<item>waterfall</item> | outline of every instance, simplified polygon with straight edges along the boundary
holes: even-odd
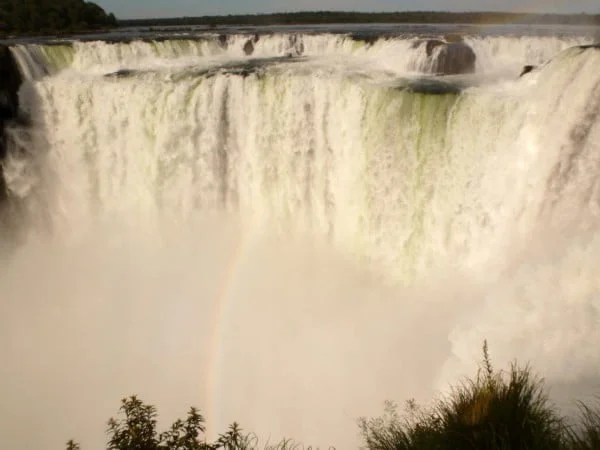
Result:
[[[0,271],[5,301],[0,304],[0,349],[12,361],[0,371],[4,404],[24,415],[36,399],[44,398],[36,421],[55,411],[62,413],[40,435],[50,443],[66,441],[72,411],[99,407],[85,415],[101,423],[119,397],[137,392],[174,415],[184,402],[198,403],[218,431],[232,419],[262,434],[295,435],[309,443],[354,446],[354,418],[375,411],[383,400],[425,397],[474,368],[483,339],[487,338],[498,366],[514,358],[529,360],[553,383],[577,390],[586,380],[597,377],[600,308],[597,276],[600,148],[600,51],[585,38],[466,37],[477,56],[476,74],[433,78],[419,72],[426,52],[415,37],[389,37],[366,42],[341,34],[205,35],[202,39],[14,45],[12,50],[26,79],[19,96],[26,123],[8,130],[13,148],[3,165],[9,191],[19,208],[21,242]],[[5,419],[0,434],[14,444],[15,428]],[[541,67],[518,79],[519,69],[528,62]],[[95,425],[84,426],[86,435],[98,437]],[[35,383],[42,372],[48,383]]]

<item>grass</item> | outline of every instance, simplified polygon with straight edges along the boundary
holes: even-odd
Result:
[[[495,371],[491,365],[487,344],[483,345],[483,359],[476,377],[464,381],[452,388],[450,394],[436,401],[432,407],[424,410],[410,400],[403,414],[399,414],[395,404],[387,402],[383,416],[370,419],[363,418],[358,421],[365,448],[371,450],[501,450],[600,450],[600,407],[592,408],[580,402],[580,416],[576,425],[567,425],[567,420],[559,414],[550,402],[542,380],[533,375],[528,366],[520,367],[515,363],[506,371]]]
[[[588,406],[583,403],[579,403],[579,409],[580,411],[578,424],[570,428],[568,434],[569,450],[595,450],[600,449],[600,403],[594,408]]]

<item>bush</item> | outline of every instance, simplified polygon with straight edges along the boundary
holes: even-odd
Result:
[[[579,424],[573,427],[568,430],[568,436],[569,450],[596,450],[600,449],[600,403],[595,409],[579,402],[580,416]]]
[[[395,403],[387,402],[382,417],[359,419],[360,432],[366,448],[370,450],[587,450],[600,450],[600,403],[595,409],[579,403],[580,414],[576,425],[567,425],[567,420],[559,415],[549,402],[542,380],[532,375],[529,366],[520,367],[514,362],[508,371],[495,371],[491,363],[486,342],[483,344],[483,358],[476,377],[464,381],[452,389],[449,395],[438,400],[429,408],[420,408],[413,399],[408,401],[403,415],[399,414]],[[134,396],[121,400],[120,418],[108,420],[108,450],[247,450],[259,448],[257,436],[245,434],[238,424],[234,423],[211,444],[202,437],[205,431],[204,418],[197,409],[191,407],[185,420],[177,419],[166,432],[158,433],[156,429],[157,409]],[[298,450],[305,448],[291,440],[284,440],[277,444],[264,446],[264,450]],[[72,440],[67,443],[67,450],[81,450],[79,445]]]
[[[244,450],[248,448],[251,441],[250,435],[244,435],[238,423],[233,423],[225,434],[219,436],[215,443],[210,444],[201,438],[205,430],[205,419],[196,408],[191,407],[185,420],[177,419],[168,430],[159,434],[156,429],[156,422],[157,412],[154,406],[145,404],[134,395],[121,401],[120,411],[124,417],[117,419],[113,418],[109,419],[107,432],[109,436],[107,450],[114,450]],[[80,450],[80,445],[71,440],[67,444],[67,450]]]
[[[471,449],[478,450],[577,450],[600,449],[600,410],[593,410],[581,404],[580,426],[568,427],[565,419],[558,414],[549,402],[542,380],[531,375],[530,368],[512,364],[508,372],[495,372],[491,364],[486,341],[484,342],[482,363],[475,379],[465,381],[452,389],[450,395],[439,400],[428,410],[420,409],[413,401],[409,401],[404,415],[400,416],[394,403],[387,403],[383,416],[375,419],[360,419],[359,424],[363,440],[367,448],[373,450],[451,450]]]
[[[156,429],[156,422],[157,412],[154,406],[145,404],[135,396],[122,399],[120,410],[122,417],[117,419],[113,418],[109,419],[107,432],[109,436],[107,450],[248,450],[258,448],[258,438],[252,433],[245,434],[237,422],[232,423],[226,432],[220,435],[214,443],[208,443],[202,437],[205,431],[205,419],[196,408],[191,407],[185,420],[177,419],[166,432],[158,433]],[[271,445],[267,443],[264,447],[265,450],[299,450],[305,448],[289,439],[285,439],[277,444]],[[71,440],[67,442],[67,450],[81,450],[79,444]]]

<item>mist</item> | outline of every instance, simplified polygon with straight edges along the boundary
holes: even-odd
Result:
[[[161,426],[183,415],[189,406],[198,406],[207,416],[208,436],[214,436],[235,420],[266,442],[289,436],[306,444],[348,448],[358,446],[356,418],[380,413],[384,400],[403,401],[414,398],[425,404],[464,376],[475,373],[483,338],[489,341],[494,364],[502,368],[515,358],[533,363],[555,389],[554,399],[567,409],[578,398],[588,398],[598,386],[588,381],[598,375],[596,353],[598,309],[588,308],[599,288],[597,278],[584,270],[600,245],[597,238],[581,247],[531,255],[494,284],[445,271],[446,277],[430,277],[418,286],[408,287],[393,283],[319,242],[305,238],[273,240],[268,233],[243,237],[235,220],[204,220],[192,230],[171,231],[161,243],[97,230],[73,244],[40,239],[16,250],[0,272],[3,295],[0,318],[2,366],[1,375],[0,433],[3,447],[14,449],[59,448],[72,437],[90,449],[103,449],[106,420],[116,414],[120,398],[134,394],[158,407]],[[579,299],[566,307],[559,299],[577,285]]]
[[[450,352],[448,336],[459,310],[456,303],[437,303],[434,295],[399,289],[324,246],[308,242],[273,242],[267,237],[253,237],[252,245],[240,253],[240,236],[235,225],[224,226],[211,220],[187,233],[178,233],[161,244],[97,231],[74,244],[43,241],[28,244],[12,255],[0,274],[3,296],[0,318],[2,366],[0,434],[3,448],[58,448],[72,437],[88,448],[102,448],[105,421],[116,413],[120,398],[134,393],[158,407],[161,420],[168,421],[182,415],[189,406],[196,405],[206,414],[210,433],[222,432],[234,419],[263,438],[291,437],[307,443],[343,447],[356,445],[358,416],[378,412],[384,400],[429,396],[439,368]]]

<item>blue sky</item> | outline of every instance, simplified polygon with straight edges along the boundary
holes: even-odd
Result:
[[[600,2],[596,0],[433,0],[94,0],[100,5],[120,18],[170,17],[254,13],[295,11],[302,10],[342,10],[375,11],[424,10],[452,10],[456,11],[475,10],[495,10],[523,12],[589,12],[600,13]]]

